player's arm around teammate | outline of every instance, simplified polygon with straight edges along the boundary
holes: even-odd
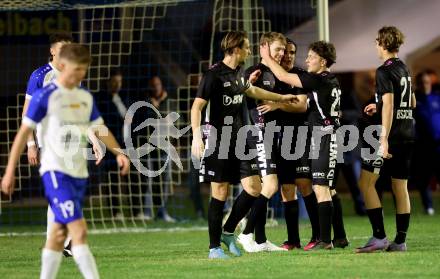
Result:
[[[260,53],[263,58],[268,60],[269,67],[278,79],[291,85],[296,87],[303,88],[313,93],[313,101],[309,117],[310,121],[310,127],[313,127],[312,138],[312,154],[318,155],[318,159],[311,160],[311,169],[314,189],[318,202],[318,206],[320,229],[320,244],[314,247],[317,249],[331,249],[333,246],[331,242],[331,229],[333,217],[333,208],[338,213],[337,224],[332,226],[338,231],[338,235],[344,236],[344,242],[346,242],[342,219],[342,212],[339,198],[332,189],[335,187],[335,173],[337,148],[336,147],[336,130],[339,126],[340,107],[340,91],[339,84],[334,74],[330,73],[330,67],[336,62],[336,50],[332,44],[324,41],[321,41],[310,44],[306,63],[308,68],[308,72],[294,73],[288,73],[271,58],[268,45],[264,45],[260,46]],[[320,131],[331,132],[328,134],[322,135]],[[321,141],[319,145],[313,143]],[[334,207],[335,203],[337,208]]]
[[[298,135],[300,126],[308,126],[307,117],[307,95],[305,91],[294,87],[286,83],[280,82],[280,91],[294,92],[298,98],[298,103],[293,104],[269,103],[257,107],[261,113],[266,113],[273,110],[280,110],[278,117],[282,130],[278,148],[278,159],[277,163],[278,175],[281,186],[281,195],[284,206],[284,212],[288,238],[281,246],[288,250],[300,248],[299,223],[297,193],[297,188],[300,192],[305,202],[312,229],[312,236],[310,241],[304,248],[306,251],[314,247],[319,238],[319,226],[316,195],[313,191],[310,169],[310,163],[308,158],[309,142],[309,138],[305,139],[305,147],[304,154],[298,159],[293,161],[284,159],[281,151],[281,147],[284,141],[285,126],[295,127]],[[297,46],[293,41],[287,39],[286,49],[280,64],[287,72],[295,73],[304,70],[294,67],[296,58]],[[296,149],[297,135],[292,138],[293,148]]]
[[[210,243],[209,258],[229,258],[221,248],[220,241],[224,242],[232,253],[237,256],[241,254],[235,243],[233,232],[237,224],[250,208],[255,197],[259,195],[261,187],[258,176],[251,178],[249,162],[240,160],[235,153],[236,141],[232,142],[237,136],[238,130],[243,126],[243,94],[249,95],[254,98],[268,99],[276,101],[287,101],[296,100],[295,95],[283,96],[252,86],[249,82],[244,80],[240,66],[250,54],[249,40],[244,32],[238,31],[231,31],[224,36],[221,45],[224,55],[224,59],[210,68],[204,75],[200,83],[197,95],[191,109],[191,122],[193,135],[192,146],[192,152],[195,157],[201,159],[200,177],[205,181],[209,181],[211,185],[211,198],[208,213],[208,223]],[[232,125],[231,142],[225,158],[219,156],[218,141],[208,137],[205,148],[202,139],[202,132],[200,128],[201,120],[201,111],[210,103],[206,111],[206,118],[211,128],[215,128],[219,132],[227,125]],[[237,183],[241,178],[244,189],[234,204],[229,218],[224,228],[229,234],[222,234],[222,224],[223,209],[227,196],[230,183]],[[214,154],[207,155],[205,151],[210,147],[214,149]]]

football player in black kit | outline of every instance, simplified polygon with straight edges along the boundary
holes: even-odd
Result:
[[[364,110],[369,116],[377,112],[381,117],[382,130],[379,135],[380,148],[375,158],[363,158],[363,162],[359,185],[365,200],[368,215],[372,227],[373,235],[364,246],[355,250],[360,253],[380,250],[395,251],[406,251],[407,247],[405,242],[410,218],[410,202],[407,187],[407,182],[409,174],[410,159],[412,155],[415,130],[412,114],[412,110],[416,104],[415,96],[411,88],[411,78],[407,67],[398,57],[399,47],[404,43],[404,34],[394,26],[385,26],[378,31],[376,42],[377,53],[383,63],[376,71],[376,84],[377,104],[370,104]],[[396,236],[393,242],[389,242],[386,236],[383,219],[382,205],[375,188],[375,184],[382,172],[388,173],[391,177],[392,190],[395,196],[396,214]]]
[[[192,154],[197,158],[201,158],[200,177],[202,181],[209,181],[211,185],[211,197],[208,214],[208,221],[210,244],[209,258],[218,258],[222,259],[229,258],[221,248],[220,241],[224,242],[231,253],[237,256],[241,255],[240,250],[236,247],[233,232],[222,233],[222,227],[223,209],[228,192],[229,184],[237,182],[241,179],[244,190],[235,201],[229,218],[229,226],[234,228],[247,213],[261,190],[261,184],[258,177],[252,171],[250,161],[241,161],[236,155],[235,150],[238,133],[243,124],[243,96],[248,96],[259,99],[278,101],[294,101],[298,98],[293,95],[283,95],[275,94],[251,85],[249,81],[245,79],[240,66],[250,54],[249,41],[245,32],[237,31],[231,31],[226,34],[221,43],[221,47],[225,55],[222,61],[212,66],[204,75],[200,83],[197,95],[191,109],[191,123],[193,135],[192,148]],[[202,142],[202,134],[200,128],[202,110],[208,104],[206,115],[208,127],[206,145]],[[251,80],[255,79],[258,72],[250,75]],[[217,132],[219,140],[213,136]]]
[[[275,251],[286,251],[286,249],[278,246],[267,240],[265,229],[268,203],[270,199],[278,190],[277,166],[275,153],[277,144],[275,129],[271,133],[266,127],[268,123],[275,120],[275,112],[263,114],[258,109],[258,105],[263,103],[252,98],[246,97],[246,103],[248,112],[247,117],[247,121],[259,132],[252,135],[249,131],[247,139],[247,142],[250,149],[258,150],[256,161],[257,167],[263,183],[260,195],[254,203],[248,216],[248,220],[245,228],[242,233],[238,236],[237,240],[243,247],[245,251],[250,252]],[[258,71],[262,72],[253,84],[269,91],[275,91],[280,82],[276,79],[270,70],[265,64],[265,60],[247,69],[244,76],[250,76],[252,72]],[[268,43],[270,47],[270,51],[275,60],[279,63],[283,57],[286,44],[286,38],[281,33],[273,32],[267,32],[262,35],[260,39],[260,44]],[[276,122],[272,122],[275,128]],[[255,242],[253,238],[255,231]]]
[[[271,58],[267,44],[260,47],[260,53],[263,59],[268,60],[268,65],[278,79],[295,87],[303,88],[305,90],[313,93],[310,100],[309,119],[309,125],[312,132],[310,152],[311,158],[311,168],[313,188],[317,198],[318,204],[318,211],[320,230],[320,239],[316,245],[310,250],[327,249],[332,249],[331,232],[334,205],[339,212],[341,207],[340,201],[335,192],[335,169],[337,161],[337,153],[336,130],[339,126],[340,108],[340,98],[341,92],[339,87],[339,83],[334,74],[330,73],[329,68],[336,62],[336,52],[334,46],[330,43],[323,41],[319,41],[310,44],[306,63],[308,68],[308,72],[290,73],[286,72],[276,61]],[[335,235],[346,235],[343,229],[342,214],[338,214],[339,217],[333,227],[338,229]]]
[[[303,197],[312,227],[312,236],[310,241],[304,248],[305,251],[311,249],[318,243],[319,235],[319,225],[316,196],[312,188],[312,184],[309,159],[310,138],[306,136],[308,131],[307,110],[307,92],[300,88],[293,87],[287,83],[279,82],[279,88],[275,92],[286,93],[290,92],[298,96],[298,103],[294,104],[286,104],[271,102],[257,107],[261,113],[266,113],[270,111],[275,111],[277,120],[277,125],[281,126],[280,138],[278,139],[277,156],[277,162],[278,178],[281,185],[281,194],[284,207],[284,212],[287,230],[288,239],[280,246],[288,250],[297,249],[301,248],[299,233],[299,224],[297,192],[297,187]],[[285,52],[280,64],[287,72],[294,73],[304,72],[304,70],[294,66],[295,62],[297,48],[295,43],[288,38]],[[304,142],[298,143],[304,147],[302,156],[295,160],[288,160],[284,151],[286,146],[290,153],[296,152],[297,148],[297,135],[299,132],[299,127],[303,127]],[[287,129],[292,129],[292,136],[288,133]],[[292,143],[287,147],[287,139]],[[283,149],[283,143],[286,145]]]

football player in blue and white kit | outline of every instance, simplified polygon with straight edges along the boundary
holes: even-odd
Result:
[[[8,195],[13,194],[15,181],[15,169],[28,137],[36,127],[37,123],[41,123],[41,138],[42,142],[40,171],[45,189],[45,194],[55,216],[55,223],[51,226],[51,230],[42,253],[42,266],[40,278],[55,278],[62,259],[63,245],[68,232],[72,239],[72,255],[84,278],[99,278],[96,264],[87,244],[87,227],[82,212],[82,203],[86,188],[88,173],[85,154],[88,135],[91,130],[116,157],[118,163],[121,168],[121,175],[126,175],[129,171],[129,159],[121,153],[120,148],[114,137],[105,126],[90,92],[77,86],[84,77],[91,60],[88,48],[78,44],[67,44],[60,49],[60,74],[54,82],[34,92],[22,124],[14,140],[5,173],[1,182],[3,192]]]
[[[69,33],[63,32],[53,33],[49,38],[50,48],[50,62],[36,69],[31,75],[27,85],[25,101],[23,107],[23,112],[22,116],[24,117],[28,109],[29,104],[35,91],[44,87],[54,80],[59,74],[59,53],[62,46],[73,42],[73,38]],[[35,166],[38,165],[38,148],[32,132],[27,139],[27,151],[28,161],[31,166]],[[47,214],[47,238],[49,234],[51,226],[54,222],[54,215],[49,205],[48,207]],[[64,256],[71,256],[70,245],[71,247],[70,238],[69,236],[66,240],[64,252]],[[42,144],[39,133],[40,127],[37,127],[36,131],[37,135],[37,141],[40,148]]]

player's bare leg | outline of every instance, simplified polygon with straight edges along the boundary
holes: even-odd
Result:
[[[361,190],[365,200],[367,210],[368,209],[380,208],[382,207],[381,202],[378,195],[376,190],[375,185],[380,175],[365,170],[361,170],[361,173],[359,182],[359,186]]]
[[[365,204],[367,210],[367,214],[369,218],[373,231],[373,235],[364,246],[356,249],[357,253],[373,252],[379,250],[383,250],[388,247],[389,243],[386,237],[384,226],[382,205],[376,190],[375,185],[380,175],[366,170],[362,170],[360,175],[359,186],[364,198]]]
[[[409,196],[407,188],[407,179],[398,179],[392,178],[392,188],[396,201],[396,236],[394,240],[390,245],[386,251],[406,251],[407,249],[405,241],[407,232],[409,226],[410,214],[411,209]]]
[[[281,187],[281,194],[284,207],[284,212],[287,230],[288,239],[280,246],[283,248],[289,250],[297,249],[301,248],[300,240],[299,235],[299,214],[298,209],[297,188],[295,184],[283,184]]]
[[[214,259],[225,259],[230,258],[224,252],[222,248],[220,243],[221,239],[222,229],[223,209],[228,195],[229,186],[228,182],[219,183],[215,182],[211,182],[211,198],[208,211],[208,227],[210,242],[210,247],[209,258]]]
[[[47,227],[46,236],[48,240],[51,230],[52,227],[55,222],[55,217],[50,205],[48,205],[47,214]],[[67,236],[64,243],[63,255],[66,257],[72,257],[71,246],[71,237],[69,236]]]
[[[72,251],[73,257],[78,267],[84,278],[88,278],[92,279],[99,278],[99,276],[95,260],[91,252],[87,243],[87,226],[84,218],[75,220],[67,224],[68,231],[72,238]]]

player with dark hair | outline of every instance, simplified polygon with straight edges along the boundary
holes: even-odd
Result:
[[[313,92],[310,101],[309,125],[312,131],[311,138],[311,169],[313,185],[313,189],[316,195],[318,203],[318,211],[320,230],[320,240],[312,249],[332,249],[331,232],[334,204],[339,210],[340,206],[340,201],[336,194],[335,187],[335,170],[337,159],[336,130],[339,126],[340,108],[339,110],[341,92],[339,87],[339,83],[334,74],[330,73],[329,68],[336,62],[336,52],[333,44],[323,41],[320,41],[310,44],[306,63],[308,68],[308,72],[291,73],[286,72],[275,60],[271,58],[268,45],[260,46],[260,53],[263,59],[268,60],[268,65],[278,79],[293,86],[301,88],[309,92]],[[345,234],[342,221],[342,214],[340,214],[336,224],[334,226],[338,231],[337,235]]]
[[[372,227],[373,235],[364,246],[355,250],[359,253],[370,252],[379,250],[398,251],[406,251],[407,247],[405,242],[410,218],[410,202],[407,187],[415,134],[415,130],[412,112],[416,104],[415,96],[411,87],[411,78],[408,68],[398,57],[399,48],[404,42],[404,34],[394,26],[384,26],[377,32],[376,45],[378,56],[384,63],[376,70],[376,98],[377,104],[369,104],[364,110],[369,116],[377,112],[381,115],[382,130],[379,135],[380,148],[375,158],[363,158],[362,168],[359,185],[364,197],[368,216]],[[391,186],[395,197],[396,213],[396,236],[392,244],[388,241],[384,227],[382,205],[375,188],[376,180],[385,172],[391,176]]]
[[[22,116],[26,115],[30,101],[35,91],[42,88],[50,83],[59,75],[60,69],[60,61],[59,54],[62,46],[73,42],[73,38],[70,33],[64,32],[52,33],[49,38],[50,50],[50,54],[49,63],[46,64],[35,70],[31,75],[28,82],[27,87],[24,105],[23,108]],[[37,140],[33,139],[35,134],[31,133],[27,141],[27,151],[28,161],[31,166],[37,166],[39,162],[38,146],[40,149],[42,146],[41,138],[39,130],[41,129],[41,125],[37,125],[36,132],[37,136]],[[54,221],[54,216],[50,206],[48,206],[47,215],[47,238],[51,229],[50,228]],[[64,254],[66,257],[71,256],[70,245],[71,247],[69,236],[66,240]]]
[[[223,241],[227,246],[230,252],[237,256],[242,254],[236,246],[233,233],[238,223],[248,212],[261,189],[259,178],[253,170],[249,161],[240,160],[236,155],[235,150],[238,131],[243,125],[243,99],[246,95],[258,99],[278,101],[293,101],[297,98],[292,95],[280,95],[252,86],[250,82],[244,79],[243,71],[240,66],[250,54],[249,41],[245,32],[237,31],[231,31],[226,34],[221,43],[221,47],[224,53],[224,59],[210,68],[204,75],[200,83],[198,92],[191,109],[191,122],[193,134],[192,153],[196,158],[202,158],[200,172],[201,182],[211,182],[211,198],[208,213],[208,222],[210,241],[210,247],[209,258],[229,258],[221,248],[220,242]],[[240,178],[244,189],[235,201],[222,235],[222,225],[223,209],[228,192],[229,184],[238,182]],[[200,129],[201,113],[206,105],[206,121],[209,128],[207,132],[208,136],[205,145],[202,140],[202,134]],[[258,72],[251,74],[250,79],[254,80]],[[214,138],[215,131],[219,135]]]

